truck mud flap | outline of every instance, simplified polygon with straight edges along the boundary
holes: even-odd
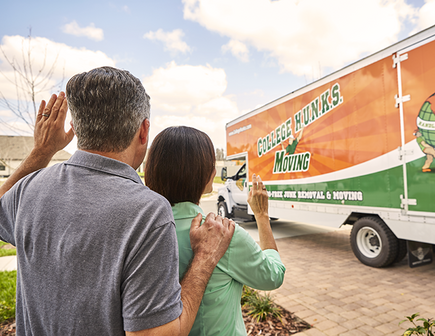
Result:
[[[413,268],[426,265],[432,263],[433,259],[433,249],[431,244],[424,243],[412,241],[407,241],[408,251],[408,261],[409,267]]]

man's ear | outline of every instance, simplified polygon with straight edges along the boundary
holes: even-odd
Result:
[[[74,124],[73,126],[73,122],[71,119],[70,124],[70,125],[75,135]]]
[[[148,140],[149,133],[150,123],[149,119],[144,119],[144,120],[141,125],[140,130],[140,135],[141,143],[142,145],[147,144]]]

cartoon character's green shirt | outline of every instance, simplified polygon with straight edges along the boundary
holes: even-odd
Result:
[[[294,139],[294,141],[286,147],[286,154],[292,155],[295,152],[297,144],[298,144],[298,140],[296,139]]]

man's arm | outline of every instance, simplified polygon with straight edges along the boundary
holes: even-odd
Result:
[[[155,328],[134,332],[126,332],[126,336],[181,336],[188,335],[194,323],[199,307],[203,295],[209,279],[220,258],[224,255],[231,241],[235,229],[235,225],[233,221],[210,213],[206,218],[205,222],[201,226],[200,223],[202,218],[201,213],[193,219],[190,234],[191,246],[194,253],[194,257],[181,282],[181,297],[183,304],[183,310],[179,318],[169,323]]]
[[[4,195],[12,186],[22,178],[31,173],[47,166],[54,154],[65,147],[73,138],[74,134],[72,128],[67,132],[64,131],[64,125],[68,108],[64,92],[60,92],[59,96],[53,94],[48,103],[43,100],[40,105],[36,120],[34,132],[34,147],[30,154],[0,188],[0,197]]]

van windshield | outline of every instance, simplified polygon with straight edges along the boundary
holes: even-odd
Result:
[[[244,164],[238,172],[238,174],[237,174],[239,179],[242,178],[246,178],[246,164]]]

